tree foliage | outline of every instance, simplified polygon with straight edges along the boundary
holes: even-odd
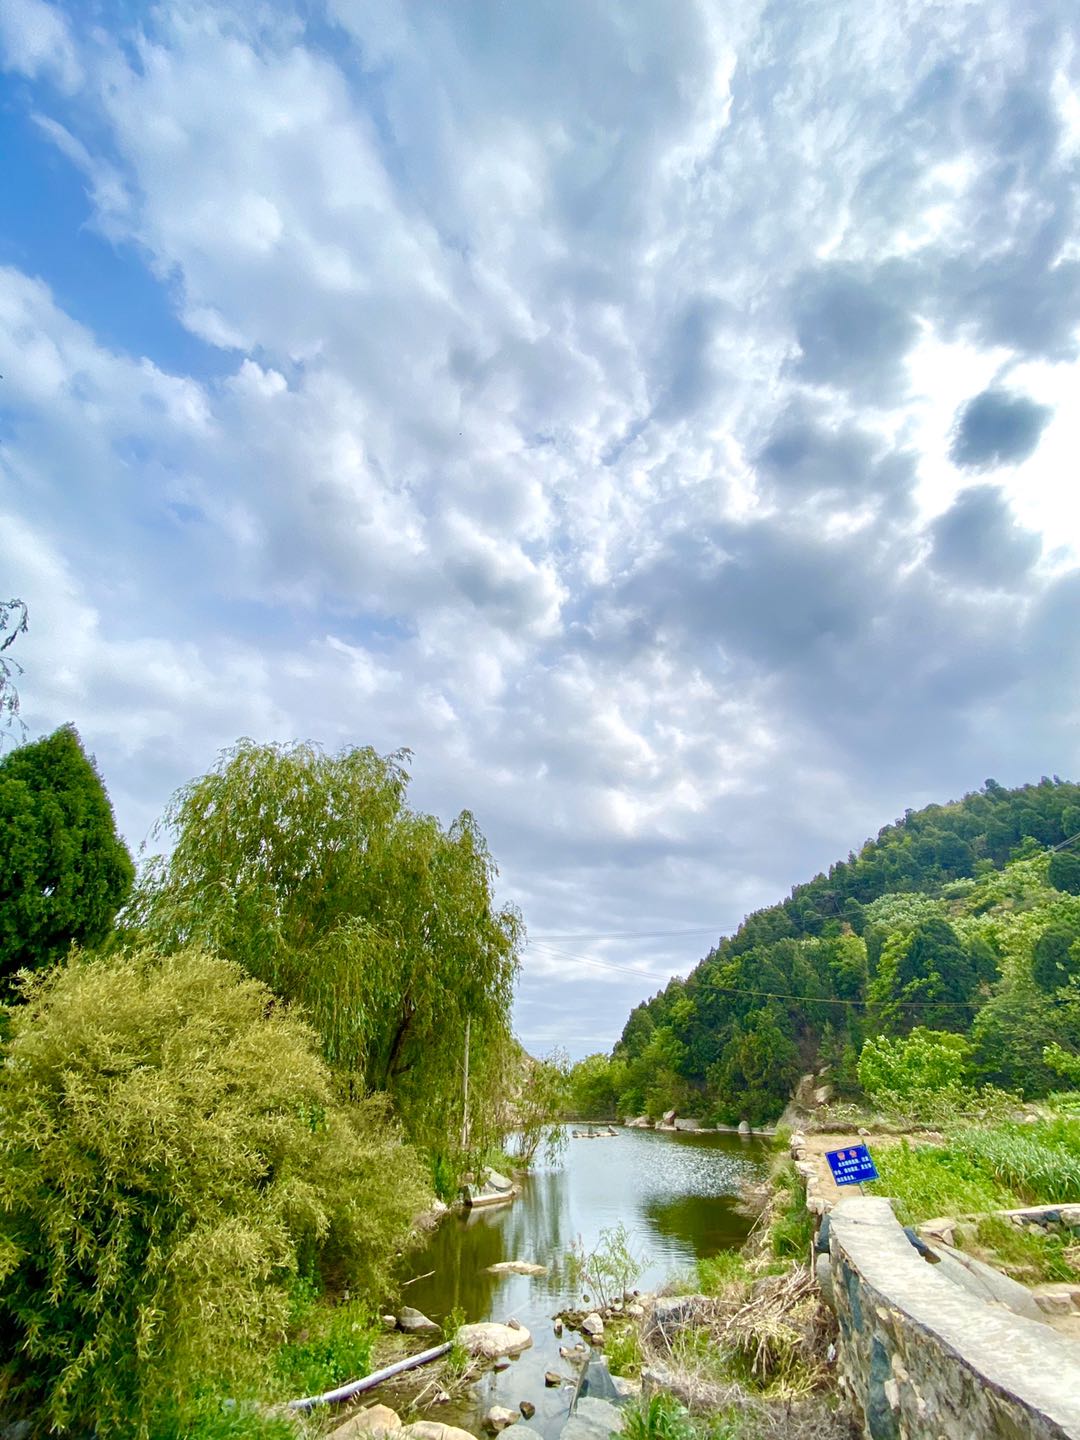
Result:
[[[722,938],[685,979],[676,979],[631,1013],[608,1066],[619,1113],[659,1112],[673,1105],[706,1119],[773,1118],[790,1097],[792,1076],[828,1063],[834,1085],[856,1086],[856,1059],[867,1035],[903,1036],[920,1027],[971,1036],[977,1072],[1000,1085],[1042,1094],[1055,1083],[1041,1052],[1057,1038],[1071,1045],[1067,1006],[1046,1000],[1032,982],[1035,946],[1049,926],[1080,934],[1080,895],[1073,894],[1071,855],[1046,851],[1077,833],[1080,786],[1044,777],[1038,784],[1007,790],[992,780],[959,802],[910,811],[824,874],[794,888],[787,899],[748,916],[733,935]],[[1045,982],[1063,986],[1070,973],[1057,946],[1052,972],[1039,969]],[[605,1083],[594,1064],[587,1075],[589,1092],[601,1095]]]
[[[176,793],[163,821],[175,844],[170,857],[157,859],[142,876],[130,920],[167,951],[195,942],[212,948],[269,985],[278,995],[304,1004],[330,1063],[366,1090],[388,1093],[414,1139],[440,1148],[462,1125],[462,1075],[466,1019],[471,1017],[470,1091],[474,1142],[495,1110],[509,1046],[509,1015],[521,930],[516,911],[493,904],[494,863],[472,815],[463,811],[449,828],[407,807],[407,751],[382,757],[366,746],[330,755],[311,745],[276,746],[243,741],[222,756],[216,768]]]
[[[1055,888],[1073,895],[1080,895],[1080,856],[1073,852],[1063,851],[1053,855],[1050,860],[1048,871],[1048,881]]]
[[[93,762],[86,756],[75,728],[67,725],[46,738],[10,751],[0,763],[0,979],[21,967],[38,968],[59,959],[73,943],[92,947],[106,938],[133,882],[134,870],[129,853],[117,833],[109,800]]]
[[[16,725],[25,730],[20,714],[20,699],[16,678],[22,674],[22,667],[9,652],[17,639],[28,630],[28,612],[26,604],[20,599],[14,598],[7,601],[0,601],[0,727],[8,731]]]
[[[415,1159],[378,1107],[341,1105],[311,1030],[236,966],[188,949],[162,960],[144,952],[67,963],[25,981],[22,1004],[11,1007],[5,1065],[0,1070],[0,1337],[9,1394],[38,1405],[53,1429],[147,1437],[160,1410],[181,1405],[214,1381],[241,1395],[264,1378],[267,1350],[284,1336],[295,1277],[318,1272],[363,1287],[376,1286],[423,1196]]]

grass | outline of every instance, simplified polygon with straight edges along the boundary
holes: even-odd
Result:
[[[701,1293],[708,1296],[722,1296],[737,1286],[744,1286],[749,1277],[746,1257],[740,1251],[727,1249],[711,1257],[700,1259],[697,1263],[697,1286]]]
[[[284,1398],[296,1398],[322,1392],[364,1375],[370,1370],[372,1351],[379,1332],[373,1325],[369,1308],[366,1303],[354,1300],[335,1305],[315,1299],[305,1304],[295,1326],[295,1338],[283,1345],[275,1358],[275,1369]]]
[[[943,1146],[912,1146],[907,1142],[881,1150],[875,1160],[881,1178],[870,1189],[893,1198],[898,1216],[905,1225],[933,1217],[1018,1207],[1027,1204],[1070,1203],[1080,1201],[1080,1119],[1060,1116],[1032,1124],[1012,1124],[956,1131]]]
[[[657,1392],[648,1399],[630,1403],[623,1409],[624,1425],[622,1433],[625,1440],[698,1440],[699,1431],[686,1408],[671,1395],[664,1392]]]
[[[770,1246],[774,1257],[783,1260],[804,1260],[809,1254],[814,1228],[813,1216],[806,1210],[806,1191],[804,1182],[789,1160],[775,1167],[772,1177],[774,1192],[773,1212],[769,1231]]]
[[[1068,1282],[1080,1281],[1080,1245],[1074,1237],[1019,1227],[1000,1217],[988,1217],[979,1221],[974,1233],[974,1244],[960,1236],[957,1242],[966,1250],[976,1249],[1012,1277],[1026,1284],[1061,1281]]]
[[[298,1428],[298,1416],[270,1415],[251,1405],[242,1405],[217,1397],[205,1397],[188,1410],[163,1417],[152,1429],[153,1440],[298,1440],[307,1430]]]
[[[640,1374],[642,1355],[638,1328],[635,1322],[614,1328],[610,1326],[606,1329],[604,1349],[610,1371],[614,1374],[634,1379]]]

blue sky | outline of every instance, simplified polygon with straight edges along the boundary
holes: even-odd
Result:
[[[73,719],[98,758],[127,837],[138,847],[170,793],[240,735],[414,749],[414,802],[449,819],[464,806],[476,812],[530,932],[517,1026],[531,1049],[608,1047],[632,1004],[693,963],[713,940],[903,812],[981,785],[1078,774],[1078,724],[1080,24],[1070,3],[747,3],[384,3],[69,5],[10,0],[0,10],[0,589],[29,603],[22,695],[33,734]]]

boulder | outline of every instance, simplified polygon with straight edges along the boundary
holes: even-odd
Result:
[[[626,1119],[624,1123],[627,1128],[651,1128],[651,1122],[647,1116],[642,1115],[635,1117]]]
[[[700,1130],[702,1127],[698,1120],[691,1118],[677,1118],[675,1121],[675,1130],[688,1132]]]
[[[566,1377],[564,1377],[558,1372],[551,1370],[545,1371],[544,1380],[546,1386],[552,1388],[560,1386]]]
[[[644,1314],[644,1307],[634,1301],[625,1306],[625,1312],[627,1316],[634,1318],[641,1318]]]
[[[440,1327],[428,1317],[414,1307],[404,1306],[397,1317],[397,1325],[399,1329],[408,1333],[429,1333],[438,1332]]]
[[[548,1271],[548,1267],[537,1263],[520,1260],[511,1260],[496,1263],[486,1268],[489,1273],[512,1273],[531,1276],[546,1275]]]
[[[626,1419],[619,1407],[609,1401],[582,1395],[578,1400],[562,1432],[562,1440],[609,1440],[610,1434],[622,1432]]]
[[[522,1415],[526,1420],[530,1419],[535,1415],[536,1407],[530,1400],[522,1400],[519,1404],[519,1409]]]
[[[389,1330],[393,1330],[397,1328],[397,1318],[392,1314],[384,1314],[381,1318],[385,1328]]]
[[[498,1405],[492,1405],[487,1411],[484,1417],[484,1428],[496,1434],[518,1421],[518,1413],[506,1407]]]
[[[833,1099],[835,1092],[834,1088],[831,1084],[827,1083],[817,1087],[813,1091],[813,1104],[816,1106],[822,1106],[828,1103]]]
[[[472,1433],[460,1428],[440,1422],[423,1419],[404,1426],[398,1433],[410,1440],[476,1440]]]
[[[750,1123],[744,1119],[739,1122],[738,1129],[738,1134],[749,1135],[752,1133]]]
[[[330,1440],[361,1440],[361,1437],[370,1437],[374,1440],[401,1429],[401,1419],[394,1410],[384,1404],[374,1404],[364,1409],[333,1430],[330,1435]]]
[[[583,1319],[581,1326],[582,1331],[592,1339],[602,1339],[604,1332],[604,1323],[600,1315],[596,1312],[592,1312]]]
[[[516,1355],[533,1344],[530,1332],[520,1324],[517,1328],[493,1322],[479,1322],[461,1327],[457,1333],[457,1340],[473,1357],[494,1360],[503,1355]]]
[[[673,1109],[664,1113],[662,1117],[662,1124],[669,1126],[674,1126],[677,1116],[677,1111]]]
[[[513,1188],[513,1182],[491,1168],[486,1172],[484,1184],[487,1189],[503,1193],[509,1193]]]

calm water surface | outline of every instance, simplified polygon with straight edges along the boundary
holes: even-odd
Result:
[[[555,1369],[571,1375],[571,1367],[558,1356],[559,1345],[576,1343],[576,1334],[555,1337],[551,1319],[566,1305],[582,1306],[582,1296],[567,1289],[566,1256],[578,1236],[590,1248],[603,1230],[624,1223],[643,1268],[635,1287],[645,1290],[657,1288],[673,1275],[690,1271],[696,1259],[742,1244],[750,1222],[735,1209],[740,1184],[763,1173],[765,1155],[760,1142],[733,1135],[700,1135],[623,1129],[613,1138],[571,1139],[554,1165],[541,1162],[524,1181],[523,1194],[510,1206],[451,1215],[442,1222],[427,1246],[410,1257],[409,1277],[435,1273],[405,1287],[403,1298],[440,1323],[457,1306],[469,1321],[517,1319],[531,1331],[534,1345],[504,1371],[486,1375],[475,1397],[461,1404],[437,1406],[430,1416],[478,1432],[483,1411],[494,1402],[516,1409],[521,1399],[531,1400],[538,1412],[530,1424],[546,1435],[558,1434],[573,1391],[544,1388],[544,1370]],[[546,1276],[490,1275],[485,1267],[515,1258],[549,1266]]]

